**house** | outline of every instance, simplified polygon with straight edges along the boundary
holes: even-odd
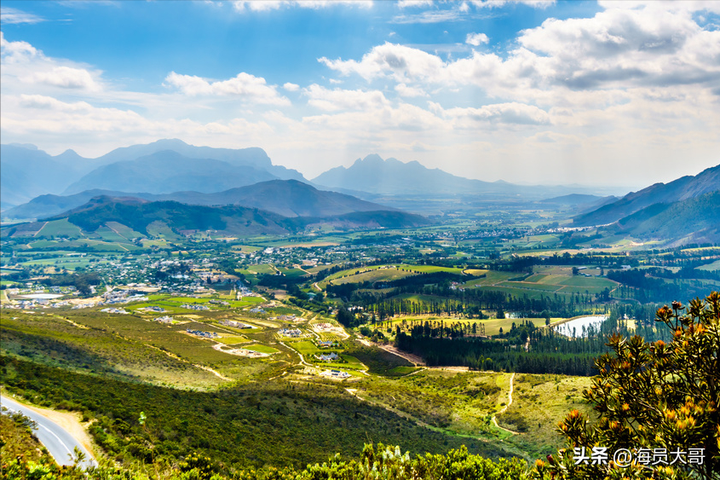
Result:
[[[278,331],[278,335],[294,338],[300,337],[303,333],[298,329],[289,329],[285,328]]]
[[[319,359],[319,360],[327,362],[331,362],[336,360],[340,357],[334,352],[332,352],[328,354],[322,354],[318,356],[315,357]]]

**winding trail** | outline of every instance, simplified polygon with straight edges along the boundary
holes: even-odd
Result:
[[[510,384],[508,396],[508,403],[495,415],[493,415],[492,420],[493,423],[497,428],[507,432],[514,435],[519,433],[502,427],[497,423],[496,416],[504,413],[512,404],[513,400],[512,395],[514,387],[514,381],[515,373],[512,373],[510,380]]]

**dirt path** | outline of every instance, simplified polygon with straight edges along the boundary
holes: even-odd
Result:
[[[514,381],[515,373],[513,373],[510,378],[510,384],[508,396],[508,403],[495,415],[493,415],[492,420],[493,423],[497,428],[507,432],[514,435],[519,433],[502,427],[497,423],[496,416],[504,413],[511,405],[513,401],[512,395],[514,387]]]
[[[33,237],[37,237],[37,236],[45,227],[49,222],[45,222],[41,228],[37,231],[35,233],[33,236]]]
[[[426,365],[422,358],[418,356],[401,351],[391,345],[377,345],[382,349],[386,351],[402,358],[410,362],[415,366],[424,366]]]

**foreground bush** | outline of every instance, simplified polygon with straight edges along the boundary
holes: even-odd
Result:
[[[567,437],[570,448],[548,458],[548,462],[537,461],[534,477],[545,479],[619,479],[642,478],[665,479],[720,479],[720,359],[720,293],[714,291],[704,300],[694,299],[687,308],[676,302],[658,310],[656,320],[665,324],[674,332],[674,339],[668,344],[661,341],[648,343],[638,336],[628,339],[615,335],[608,342],[615,355],[603,355],[596,363],[600,373],[584,396],[595,406],[600,418],[593,425],[577,411],[571,412],[559,426],[561,433]]]
[[[412,458],[408,453],[402,454],[400,447],[366,444],[360,460],[343,460],[337,455],[322,464],[308,465],[304,470],[267,468],[258,470],[249,470],[237,472],[230,476],[223,476],[213,473],[209,459],[196,455],[191,455],[174,470],[154,473],[126,470],[110,466],[103,466],[84,472],[74,467],[59,467],[50,464],[26,461],[21,456],[3,465],[1,479],[43,480],[78,479],[85,478],[112,480],[159,478],[171,480],[367,480],[500,480],[525,478],[526,464],[519,459],[493,461],[477,455],[469,454],[465,447],[449,451],[447,455],[429,454]]]

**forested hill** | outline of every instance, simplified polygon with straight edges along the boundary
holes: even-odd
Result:
[[[425,225],[431,223],[424,217],[397,211],[383,211],[353,212],[345,214],[321,217],[287,217],[260,209],[232,205],[216,207],[184,204],[172,201],[153,202],[141,199],[128,197],[119,198],[99,195],[84,205],[65,213],[43,220],[55,221],[64,219],[88,232],[93,232],[110,222],[116,222],[144,235],[149,234],[148,226],[166,226],[177,233],[186,233],[212,231],[230,235],[284,234],[302,231],[309,227],[326,225],[345,229],[364,228],[398,228]]]

